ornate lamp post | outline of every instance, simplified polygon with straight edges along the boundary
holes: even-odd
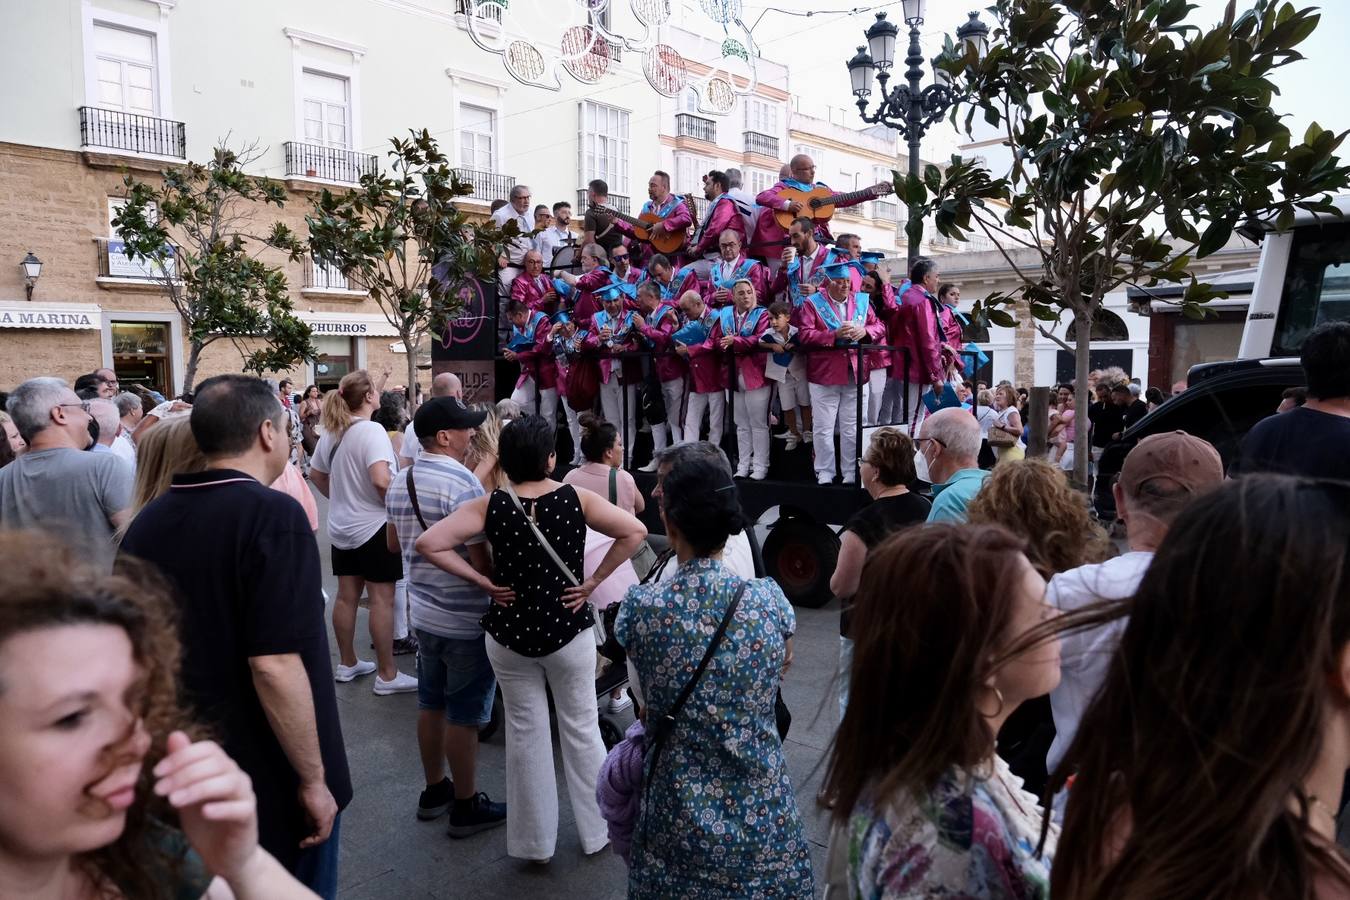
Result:
[[[863,120],[871,124],[882,123],[898,131],[908,142],[909,174],[920,177],[920,145],[923,136],[962,96],[947,80],[938,80],[922,88],[924,60],[920,42],[920,27],[924,21],[926,0],[902,0],[905,24],[910,25],[905,81],[888,89],[899,30],[896,25],[888,21],[885,12],[877,12],[875,23],[864,32],[867,42],[847,64],[850,74],[852,90]],[[967,23],[956,30],[958,42],[974,48],[981,59],[987,51],[989,30],[976,13],[971,12]],[[879,102],[874,112],[868,113],[869,100],[875,83],[879,91]],[[918,241],[910,237],[908,243],[908,254],[911,265],[918,255]]]

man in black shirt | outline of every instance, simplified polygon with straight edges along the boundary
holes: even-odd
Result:
[[[612,253],[614,249],[624,243],[624,236],[622,231],[616,227],[612,218],[589,208],[584,214],[582,247],[592,243],[598,244],[605,249],[607,254]],[[588,184],[588,201],[591,206],[608,206],[610,202],[608,192],[608,185],[603,180],[595,179]]]
[[[1241,452],[1230,473],[1234,476],[1268,472],[1350,481],[1350,322],[1330,322],[1317,327],[1307,337],[1302,350],[1301,361],[1307,380],[1307,399],[1303,405],[1269,417],[1256,424],[1243,441]]]
[[[302,881],[325,898],[336,895],[339,814],[353,796],[336,704],[325,621],[318,549],[301,506],[293,498],[267,487],[282,473],[290,452],[288,420],[275,392],[258,378],[226,374],[201,383],[189,424],[209,464],[205,472],[175,476],[170,490],[140,511],[125,535],[121,552],[156,564],[177,589],[183,650],[181,689],[199,718],[221,738],[225,749],[251,777],[257,797],[261,844]]]
[[[1144,417],[1148,411],[1146,402],[1134,397],[1127,384],[1122,383],[1111,387],[1111,397],[1118,415],[1117,427],[1113,429],[1111,436],[1112,441],[1120,439],[1124,432]]]

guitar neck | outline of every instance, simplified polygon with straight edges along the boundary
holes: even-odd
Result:
[[[828,197],[813,201],[812,205],[816,207],[823,206],[830,206],[862,199],[869,199],[872,194],[872,188],[869,187],[858,191],[834,194]]]
[[[612,217],[623,221],[631,225],[646,227],[649,223],[643,222],[638,218],[629,214],[626,214],[607,206],[598,206],[597,209]]]

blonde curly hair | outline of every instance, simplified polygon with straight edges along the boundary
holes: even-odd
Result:
[[[1005,461],[997,466],[968,507],[970,523],[1002,525],[1027,541],[1026,555],[1034,567],[1045,577],[1090,563],[1100,562],[1112,556],[1112,546],[1106,533],[1091,517],[1085,498],[1070,485],[1066,473],[1046,460],[1038,458]]]

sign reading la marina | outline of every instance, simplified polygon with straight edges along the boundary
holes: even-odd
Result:
[[[31,310],[0,309],[0,327],[59,328],[76,328],[97,329],[102,326],[98,318],[94,313],[75,311],[63,311],[39,308]]]

